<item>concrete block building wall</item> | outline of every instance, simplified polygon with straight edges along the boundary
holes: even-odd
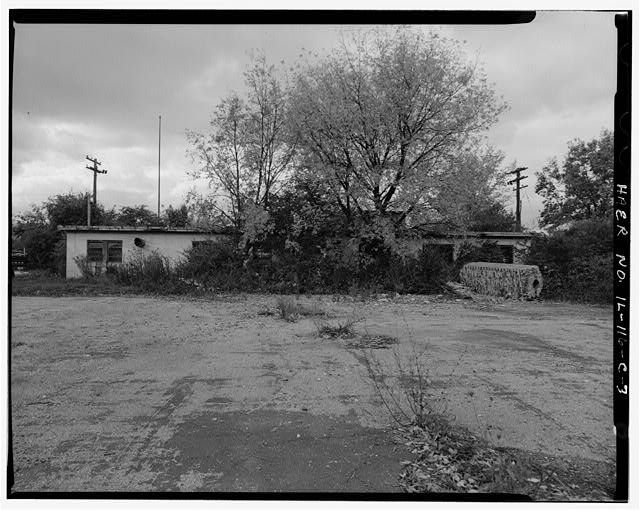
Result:
[[[192,247],[194,241],[219,240],[227,237],[225,235],[204,233],[172,231],[114,230],[98,229],[94,230],[66,230],[66,278],[77,278],[82,277],[82,272],[76,261],[79,258],[87,257],[88,241],[121,242],[121,248],[122,254],[121,259],[123,263],[136,257],[151,255],[155,252],[176,262],[181,258],[186,250]],[[103,263],[89,263],[90,267],[104,266]],[[135,243],[136,237],[144,243]]]

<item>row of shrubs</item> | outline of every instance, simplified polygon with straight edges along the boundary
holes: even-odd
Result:
[[[230,292],[309,293],[347,293],[351,294],[388,292],[430,294],[442,292],[444,282],[458,279],[460,267],[470,261],[501,261],[503,256],[498,247],[489,244],[479,247],[464,244],[455,263],[439,246],[426,245],[414,256],[401,256],[385,247],[383,243],[363,245],[357,252],[347,257],[344,250],[324,247],[297,253],[285,250],[271,250],[268,256],[247,257],[245,253],[234,249],[233,244],[205,243],[188,250],[177,265],[157,254],[129,261],[125,264],[108,269],[107,277],[118,283],[152,292],[178,294],[200,291]],[[538,265],[543,275],[542,299],[598,303],[610,303],[613,297],[612,260],[612,233],[607,221],[583,221],[564,231],[534,236],[525,263]],[[89,275],[91,270],[87,267],[84,274]]]
[[[489,245],[482,247],[465,246],[454,264],[438,246],[425,246],[414,256],[402,257],[381,246],[346,257],[343,250],[320,250],[299,254],[283,251],[260,257],[248,257],[230,244],[218,243],[203,243],[186,251],[182,260],[174,264],[168,259],[156,253],[143,257],[130,259],[124,264],[107,268],[105,277],[117,283],[159,293],[180,294],[201,291],[231,292],[308,293],[343,293],[356,294],[389,292],[427,294],[440,293],[445,282],[456,279],[461,265],[472,260],[501,260],[502,254],[496,247]],[[92,268],[81,258],[77,262],[86,277],[94,277]]]
[[[438,293],[442,283],[449,279],[454,270],[436,249],[425,248],[415,257],[401,257],[387,251],[375,256],[349,258],[339,251],[307,253],[302,257],[295,253],[283,252],[265,257],[254,257],[246,259],[230,251],[219,255],[220,247],[202,245],[188,253],[185,262],[178,266],[186,278],[194,279],[207,287],[227,291],[259,291],[279,293],[332,293],[365,291],[372,292],[394,291],[401,293]]]

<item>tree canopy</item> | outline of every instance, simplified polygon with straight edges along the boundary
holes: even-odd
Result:
[[[182,204],[179,208],[175,208],[171,205],[165,210],[164,215],[164,220],[166,224],[170,227],[177,227],[182,228],[190,226],[190,217],[188,208],[186,204]]]
[[[137,226],[156,225],[160,223],[156,213],[152,212],[146,205],[137,205],[133,206],[125,206],[121,207],[119,212],[114,215],[113,222],[114,225],[129,226]]]
[[[604,129],[599,137],[587,142],[577,139],[569,142],[567,152],[560,164],[554,157],[537,175],[536,193],[543,197],[543,209],[540,216],[540,226],[556,227],[570,221],[589,219],[604,218],[611,213],[613,205],[613,132]]]
[[[461,154],[475,152],[480,144],[480,134],[494,123],[507,106],[496,95],[478,66],[465,60],[457,42],[433,34],[429,35],[403,28],[394,31],[374,30],[359,38],[344,42],[341,47],[326,57],[299,65],[294,78],[289,119],[299,147],[305,158],[303,164],[314,170],[330,189],[337,204],[348,219],[393,218],[393,223],[399,225],[410,216],[415,224],[446,217],[451,195],[441,193],[446,188],[464,189],[467,185],[458,179],[456,164]]]
[[[237,92],[233,92],[218,104],[210,120],[210,131],[206,133],[188,131],[187,136],[190,146],[189,153],[197,167],[191,176],[206,179],[212,191],[207,195],[192,194],[189,201],[195,210],[212,209],[215,217],[239,231],[244,228],[248,218],[261,217],[260,211],[268,207],[271,197],[278,189],[291,161],[295,146],[287,136],[285,123],[286,107],[286,94],[277,77],[273,66],[268,65],[263,54],[254,58],[252,65],[245,73],[246,95],[240,96]]]
[[[288,74],[281,73],[258,54],[245,74],[245,91],[232,93],[217,104],[207,133],[188,132],[189,150],[196,167],[191,176],[209,181],[210,193],[192,193],[187,201],[199,218],[208,215],[212,221],[234,226],[238,232],[256,232],[270,228],[271,201],[295,189],[314,190],[313,197],[342,216],[341,226],[350,231],[391,232],[408,226],[437,225],[458,228],[468,228],[478,208],[486,212],[498,211],[500,199],[494,192],[503,155],[485,145],[483,134],[507,107],[496,95],[478,64],[467,60],[458,42],[404,27],[366,31],[360,37],[344,38],[339,48],[325,56],[301,58]],[[299,211],[311,209],[323,216],[311,203]],[[307,223],[313,223],[313,215],[304,215]]]
[[[25,249],[27,256],[28,268],[50,269],[59,272],[63,271],[65,254],[63,234],[57,230],[58,226],[87,225],[87,194],[68,192],[50,197],[39,205],[33,205],[30,210],[15,216],[12,220],[12,249]],[[117,211],[114,207],[107,211],[100,203],[91,206],[91,224],[109,226],[136,226],[159,225],[173,227],[186,227],[192,224],[188,208],[184,204],[177,208],[170,206],[164,211],[160,219],[146,205],[124,206]]]

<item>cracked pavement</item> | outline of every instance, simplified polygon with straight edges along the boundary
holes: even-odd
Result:
[[[15,491],[189,491],[234,492],[268,491],[396,492],[400,461],[412,458],[404,446],[394,442],[392,422],[365,375],[361,352],[341,339],[319,338],[314,320],[306,317],[292,324],[264,312],[275,305],[277,297],[266,295],[235,296],[206,300],[139,297],[12,297],[11,386]],[[364,318],[354,328],[363,335],[396,337],[398,352],[407,353],[412,344],[425,348],[432,391],[447,402],[447,411],[460,423],[500,445],[607,461],[614,458],[610,375],[612,354],[610,310],[602,307],[532,302],[479,303],[407,296],[385,301],[338,302],[328,297],[300,297],[301,303],[318,304],[329,314],[328,323],[356,316]],[[392,362],[392,349],[378,349],[371,352],[383,362]]]

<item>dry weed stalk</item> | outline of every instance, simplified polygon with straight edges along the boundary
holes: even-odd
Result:
[[[379,357],[373,354],[372,350],[363,350],[363,360],[367,374],[373,385],[376,394],[395,422],[404,427],[415,426],[422,428],[427,427],[435,421],[436,417],[444,413],[443,401],[433,397],[431,389],[432,383],[428,370],[427,346],[416,347],[416,343],[412,345],[411,351],[406,359],[401,356],[400,350],[395,346],[392,350],[392,362],[388,366],[382,363]]]

